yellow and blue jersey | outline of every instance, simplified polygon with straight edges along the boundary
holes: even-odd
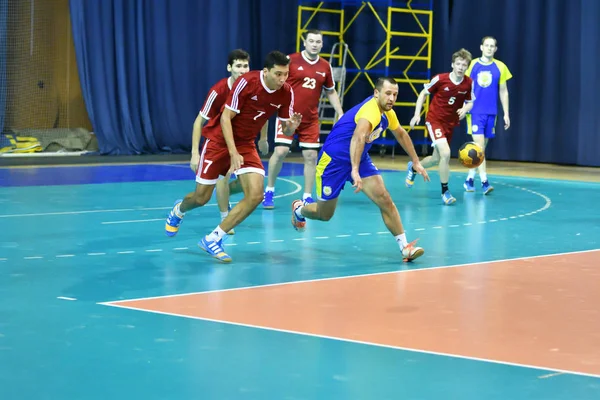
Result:
[[[344,159],[350,161],[350,143],[358,122],[362,118],[366,119],[370,122],[372,131],[367,137],[363,153],[367,154],[373,143],[386,129],[395,130],[400,126],[399,122],[394,110],[386,111],[382,113],[379,108],[376,100],[372,95],[360,103],[345,113],[339,121],[334,125],[323,146],[323,151],[327,152],[331,157]]]
[[[363,118],[369,121],[371,125],[371,131],[367,136],[365,146],[360,161],[359,174],[363,179],[374,175],[378,175],[379,171],[370,159],[368,152],[374,142],[386,129],[395,130],[400,126],[397,116],[393,110],[381,113],[375,97],[371,96],[345,113],[335,125],[329,134],[321,150],[316,170],[316,187],[318,199],[323,200],[331,200],[337,198],[343,189],[346,182],[352,181],[351,175],[352,163],[351,165],[350,146],[351,140],[359,120]]]
[[[476,115],[496,115],[498,109],[499,85],[505,83],[512,78],[512,74],[504,63],[498,60],[494,59],[489,63],[485,63],[479,58],[475,58],[471,63],[466,72],[466,75],[470,76],[473,80],[474,93],[477,100],[476,100],[470,113]]]

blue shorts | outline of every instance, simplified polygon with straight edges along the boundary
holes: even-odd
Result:
[[[466,114],[467,128],[467,134],[472,135],[483,134],[487,138],[495,138],[495,128],[497,116],[488,114]]]
[[[321,149],[316,169],[316,184],[317,198],[320,200],[329,200],[336,199],[344,188],[346,182],[352,182],[351,174],[352,166],[349,160],[332,157]],[[362,178],[381,174],[373,163],[369,155],[365,154],[362,158],[359,167],[359,173]]]

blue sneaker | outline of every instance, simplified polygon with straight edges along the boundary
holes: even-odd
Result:
[[[263,206],[264,209],[274,209],[274,192],[270,191],[265,191],[264,195]]]
[[[308,197],[303,200],[303,203],[304,205],[313,203],[315,202],[313,198],[309,196],[310,197]]]
[[[483,194],[486,195],[492,192],[494,189],[489,183],[487,180],[484,182],[482,182],[482,186]]]
[[[415,178],[416,173],[412,170],[413,165],[413,161],[409,161],[407,167],[407,175],[405,180],[405,184],[408,188],[412,188],[414,184]]]
[[[451,194],[449,190],[448,190],[442,194],[442,198],[444,202],[446,205],[450,205],[456,202],[456,200]]]
[[[466,192],[473,192],[475,191],[474,186],[474,180],[472,179],[467,179],[463,185],[464,188]]]
[[[165,227],[165,231],[166,235],[171,237],[176,235],[182,222],[184,215],[178,216],[175,211],[175,207],[182,203],[182,199],[178,199],[175,203],[167,218]]]
[[[212,241],[207,241],[205,236],[198,244],[199,247],[208,253],[208,254],[222,262],[228,263],[232,261],[231,257],[226,253],[224,251],[222,247],[222,240],[218,242]]]

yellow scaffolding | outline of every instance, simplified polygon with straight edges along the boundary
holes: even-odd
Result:
[[[335,37],[339,42],[348,44],[347,55],[351,65],[346,72],[355,74],[345,86],[344,96],[351,90],[360,77],[364,77],[374,87],[373,74],[383,74],[394,77],[400,87],[398,100],[395,106],[414,109],[420,88],[416,87],[429,81],[431,65],[433,12],[431,0],[410,0],[402,2],[394,0],[359,1],[345,0],[328,0],[318,1],[298,0],[297,44],[296,50],[300,52],[305,32],[311,29],[320,29],[325,36]],[[356,23],[358,16],[367,14],[373,18],[364,32],[368,32],[378,25],[385,33],[385,40],[365,65],[360,65],[352,50],[352,44],[345,41],[349,29]],[[335,16],[328,21],[330,26],[335,20],[338,29],[323,30],[319,27],[318,14],[327,14]],[[423,125],[413,129],[423,131],[423,141],[414,141],[423,144],[427,141],[427,131]],[[430,105],[428,97],[421,112],[426,113]],[[341,53],[331,56],[339,61]],[[330,54],[324,53],[320,55],[329,58]],[[321,124],[332,123],[323,120]],[[400,26],[403,30],[394,29]]]

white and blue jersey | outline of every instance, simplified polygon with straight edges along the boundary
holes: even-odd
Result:
[[[484,63],[480,58],[475,58],[471,63],[465,74],[471,77],[473,81],[473,90],[476,98],[473,107],[467,117],[468,134],[484,134],[487,138],[495,137],[495,126],[498,110],[499,87],[513,77],[512,74],[504,63],[495,59],[488,63]]]

